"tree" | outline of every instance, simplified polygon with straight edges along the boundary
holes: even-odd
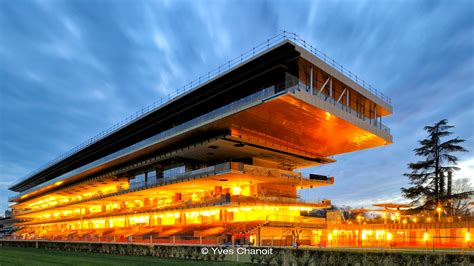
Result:
[[[356,213],[350,211],[353,209],[349,206],[340,206],[332,205],[332,206],[326,209],[315,209],[308,213],[308,216],[315,217],[323,218],[327,217],[327,211],[340,211],[341,213],[341,218],[344,220],[352,220],[356,218]]]
[[[442,203],[447,198],[453,198],[453,195],[447,195],[445,188],[445,174],[459,170],[455,165],[457,165],[458,158],[451,154],[455,152],[468,152],[460,144],[466,141],[457,137],[444,141],[442,139],[453,134],[448,130],[455,126],[448,125],[448,120],[444,119],[432,125],[424,127],[428,134],[428,138],[419,141],[421,146],[413,150],[416,155],[424,158],[424,160],[408,164],[408,168],[411,169],[411,173],[403,174],[410,179],[411,188],[401,188],[403,196],[411,200],[413,205],[420,205],[421,209],[432,208]]]
[[[470,216],[471,214],[470,206],[471,198],[474,189],[472,184],[468,178],[462,178],[456,180],[453,185],[453,191],[454,195],[467,195],[463,197],[458,196],[452,199],[452,215],[457,216]]]

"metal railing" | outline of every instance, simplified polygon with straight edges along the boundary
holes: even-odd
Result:
[[[384,131],[390,134],[390,128],[385,125],[381,122],[377,121],[377,119],[368,119],[364,114],[357,111],[350,107],[323,93],[316,90],[313,95],[319,98],[324,101],[328,102],[342,110],[345,111],[353,116],[358,119],[366,122],[371,125]],[[304,91],[308,91],[308,86],[300,82],[287,90],[293,93]]]
[[[60,204],[53,206],[49,206],[44,208],[32,209],[15,209],[15,215],[20,215],[33,213],[48,210],[54,208],[63,207],[68,206],[101,198],[116,196],[120,193],[120,194],[132,192],[143,189],[145,189],[160,185],[164,185],[173,182],[178,182],[183,179],[190,178],[203,175],[215,175],[219,173],[227,172],[231,170],[239,170],[235,163],[227,162],[208,167],[199,169],[176,175],[172,177],[155,179],[153,182],[148,181],[138,182],[134,182],[130,183],[128,188],[124,188],[115,191],[113,190],[107,193],[99,191],[90,195],[86,197],[82,197],[79,199],[74,199],[70,200],[66,203]]]
[[[17,184],[26,180],[30,177],[66,158],[76,153],[132,123],[164,106],[173,100],[181,96],[185,93],[197,88],[218,76],[247,61],[256,57],[261,53],[274,47],[286,40],[292,41],[308,50],[314,55],[340,72],[368,91],[381,99],[384,103],[391,104],[391,99],[378,91],[362,79],[341,65],[321,51],[311,45],[294,33],[286,31],[281,31],[280,33],[270,38],[237,57],[223,64],[181,87],[151,104],[147,106],[114,125],[59,156],[34,170],[19,180]]]
[[[308,50],[314,55],[340,72],[362,87],[370,92],[379,98],[384,102],[390,105],[391,103],[391,98],[385,95],[376,89],[364,80],[337,62],[333,59],[327,56],[327,54],[321,51],[310,44],[296,34],[288,31],[283,31],[282,33],[285,37],[287,39],[291,40],[300,45],[304,48]]]
[[[87,214],[78,214],[74,213],[67,215],[62,215],[51,218],[35,218],[31,220],[16,224],[19,226],[42,224],[73,221],[78,220],[88,220],[109,217],[119,217],[147,213],[163,213],[180,209],[192,209],[218,205],[230,202],[224,194],[218,197],[208,198],[204,198],[199,201],[186,201],[170,203],[156,206],[146,206],[122,209],[115,209],[104,212],[95,212]]]
[[[309,179],[309,174],[307,173],[296,172],[272,168],[244,164],[239,162],[231,162],[230,161],[207,167],[178,174],[171,177],[154,179],[153,181],[133,182],[130,183],[128,188],[122,188],[118,190],[111,190],[107,192],[98,191],[89,195],[71,199],[64,203],[60,203],[53,206],[49,206],[35,209],[14,209],[14,215],[20,215],[29,214],[62,207],[69,206],[80,203],[116,196],[120,194],[128,193],[150,188],[157,186],[164,185],[174,182],[178,182],[183,181],[189,178],[195,178],[199,176],[211,176],[223,173],[228,173],[232,171],[239,171],[247,174],[265,176],[278,178],[297,179]],[[322,182],[333,182],[333,178]],[[299,200],[297,202],[303,202],[305,201]]]

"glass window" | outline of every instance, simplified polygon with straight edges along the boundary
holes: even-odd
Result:
[[[147,173],[147,183],[156,183],[156,171],[150,171],[148,172]]]
[[[174,167],[163,171],[163,177],[165,178],[169,178],[174,177],[180,174],[185,173],[185,167],[183,164],[182,166]]]
[[[136,187],[144,184],[145,182],[145,174],[143,173],[141,174],[135,175],[134,177],[130,177],[129,182],[131,188],[135,188]]]

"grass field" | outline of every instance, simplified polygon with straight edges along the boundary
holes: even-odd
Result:
[[[27,248],[20,248],[0,247],[0,266],[9,265],[147,265],[151,264],[158,265],[181,265],[186,264],[186,266],[203,265],[239,265],[238,263],[226,262],[199,261],[193,260],[169,259],[153,257],[114,255],[93,253],[77,252],[57,251]]]

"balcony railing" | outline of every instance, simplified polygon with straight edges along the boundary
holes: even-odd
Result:
[[[113,191],[109,193],[98,192],[90,195],[90,196],[75,200],[70,200],[66,203],[38,209],[14,209],[14,215],[21,215],[29,213],[33,213],[80,203],[102,198],[115,196],[140,190],[168,184],[172,182],[180,182],[192,177],[205,176],[211,176],[223,173],[228,173],[232,171],[242,172],[247,174],[272,177],[280,178],[303,179],[310,179],[309,174],[278,169],[249,165],[237,162],[226,162],[219,164],[179,174],[172,177],[166,178],[155,179],[151,182],[149,181],[130,183],[128,188],[123,188],[117,191]],[[326,181],[329,182],[333,182],[332,177]]]
[[[335,106],[356,118],[365,122],[372,126],[380,129],[390,134],[390,128],[375,119],[371,119],[367,118],[364,114],[359,112],[329,96],[323,93],[316,90],[312,96],[318,97],[318,98]],[[289,88],[288,91],[292,93],[301,92],[305,92],[311,95],[311,94],[308,90],[308,86],[300,82],[297,83],[297,84]]]
[[[55,217],[45,218],[36,218],[19,224],[24,225],[29,225],[45,223],[63,222],[72,221],[80,219],[93,219],[114,216],[137,215],[135,214],[175,211],[185,209],[192,209],[220,205],[230,203],[236,203],[239,205],[244,204],[257,206],[263,203],[278,205],[290,205],[294,204],[299,205],[304,205],[308,208],[324,208],[330,206],[330,202],[326,200],[319,202],[307,202],[297,197],[294,197],[282,195],[281,197],[260,196],[256,197],[237,195],[223,194],[219,196],[202,198],[198,201],[189,200],[169,203],[161,205],[154,205],[120,209],[114,209],[106,211],[91,212],[87,214],[73,213],[66,215],[59,215]]]
[[[230,202],[228,198],[224,195],[218,197],[208,198],[204,198],[197,202],[191,201],[184,201],[176,202],[155,206],[146,206],[130,208],[109,210],[104,212],[97,212],[86,214],[79,214],[61,215],[56,217],[48,218],[38,218],[25,222],[21,223],[21,225],[28,225],[42,223],[63,222],[76,220],[81,219],[91,219],[114,216],[134,215],[142,213],[161,212],[165,212],[183,209],[189,209],[207,207],[212,206],[219,205]]]

